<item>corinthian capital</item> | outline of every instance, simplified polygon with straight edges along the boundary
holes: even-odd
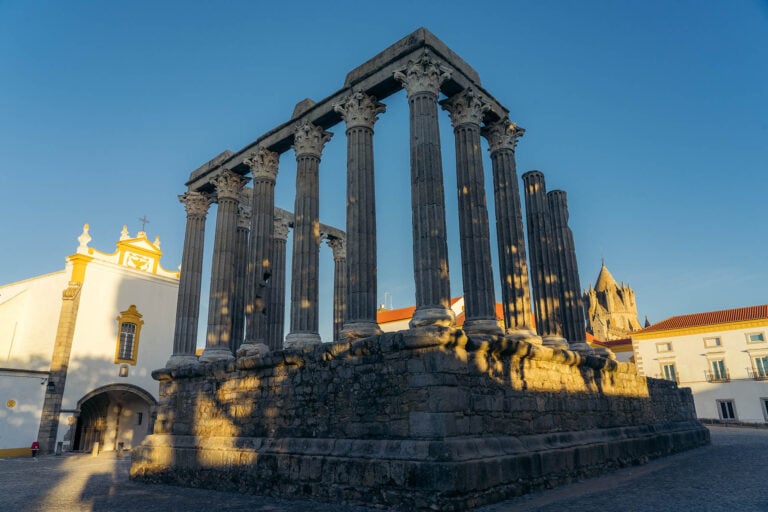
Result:
[[[378,119],[378,114],[382,113],[386,111],[386,106],[377,101],[375,97],[365,94],[361,91],[357,91],[341,103],[333,105],[334,110],[340,114],[345,121],[348,129],[354,127],[362,126],[372,129],[374,124]]]
[[[478,125],[482,122],[484,113],[491,109],[483,96],[479,94],[470,87],[468,88],[441,103],[443,109],[448,111],[454,128],[464,124],[474,124]]]
[[[249,180],[249,179],[225,168],[217,176],[213,177],[210,181],[216,188],[217,195],[219,200],[225,198],[230,199],[239,200],[241,191],[243,187]]]
[[[247,158],[243,160],[243,163],[248,166],[251,171],[254,180],[266,179],[274,182],[277,176],[278,170],[279,154],[262,148],[260,148],[249,154]]]
[[[326,242],[328,246],[332,249],[333,255],[334,260],[346,259],[346,243],[344,239],[340,238],[327,238]]]
[[[324,145],[332,138],[333,134],[324,130],[320,127],[306,121],[296,128],[293,148],[297,156],[310,155],[320,158]]]
[[[429,92],[435,95],[438,94],[440,85],[445,81],[450,78],[451,74],[450,70],[446,68],[438,61],[432,58],[429,52],[425,51],[417,60],[413,61],[409,60],[407,66],[403,69],[394,73],[394,78],[400,82],[406,90],[409,97],[414,94],[422,92]]]
[[[178,196],[179,201],[184,204],[186,212],[188,217],[200,217],[205,218],[210,204],[210,197],[207,193],[200,192],[189,191],[184,194]]]
[[[274,229],[273,238],[282,240],[286,242],[289,232],[290,228],[288,219],[281,216],[276,215],[274,219]]]
[[[505,118],[484,127],[481,132],[484,137],[488,140],[489,146],[489,151],[492,153],[502,149],[510,149],[514,151],[518,140],[525,133],[525,129],[518,126],[505,117]]]

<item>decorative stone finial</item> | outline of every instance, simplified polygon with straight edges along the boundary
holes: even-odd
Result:
[[[373,125],[378,119],[378,114],[382,113],[386,111],[386,106],[378,101],[374,96],[367,95],[360,91],[356,91],[341,103],[333,105],[334,110],[340,114],[346,123],[347,129],[361,126],[373,129]]]
[[[448,111],[454,128],[464,124],[473,124],[480,125],[483,120],[484,113],[490,110],[490,106],[482,95],[479,94],[470,87],[441,103],[443,109]]]
[[[186,212],[188,217],[205,217],[212,199],[210,197],[207,193],[190,191],[178,196],[179,201],[185,205]]]
[[[334,260],[346,259],[346,241],[341,238],[327,238],[326,241],[327,245],[331,248],[333,252],[333,256]]]
[[[122,229],[120,239],[118,240],[122,241],[130,238],[130,235],[128,230],[127,225],[124,225]]]
[[[83,227],[83,230],[81,234],[78,238],[79,246],[77,251],[78,253],[83,252],[87,252],[88,248],[88,244],[92,239],[89,233],[89,224],[85,223]]]
[[[439,92],[439,88],[441,84],[451,77],[451,71],[431,56],[429,52],[425,51],[417,60],[413,61],[409,60],[407,66],[402,70],[394,72],[394,78],[400,82],[406,90],[409,97],[413,94],[423,92],[429,92],[437,96]]]
[[[238,200],[243,186],[250,180],[224,167],[223,170],[209,181],[216,187],[217,196],[219,200],[224,199],[224,198]]]
[[[293,148],[297,156],[310,155],[320,158],[324,145],[332,138],[333,133],[325,131],[320,127],[306,121],[302,124],[298,125],[295,131],[295,135]]]
[[[517,143],[518,139],[524,135],[525,129],[520,127],[506,117],[496,122],[488,125],[482,129],[482,135],[488,140],[489,146],[489,151],[492,153],[501,149],[510,149],[514,151]]]
[[[249,154],[249,156],[242,162],[250,168],[254,180],[258,180],[265,179],[274,182],[276,179],[278,171],[279,154],[262,148],[260,148]]]
[[[156,236],[153,242],[153,246],[154,245],[159,248],[161,244],[161,241],[159,236]]]

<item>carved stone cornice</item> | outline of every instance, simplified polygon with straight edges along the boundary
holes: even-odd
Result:
[[[274,220],[274,228],[273,239],[278,239],[286,241],[289,233],[290,228],[288,220],[281,216],[276,216]]]
[[[442,83],[451,77],[451,71],[445,67],[438,61],[432,58],[428,51],[426,51],[415,61],[409,60],[407,66],[403,69],[394,73],[394,78],[400,82],[406,90],[409,97],[414,94],[419,93],[428,92],[437,96],[439,92],[439,88]]]
[[[514,151],[519,138],[524,135],[525,129],[518,126],[505,117],[497,122],[487,125],[482,129],[481,134],[488,140],[489,146],[489,151],[492,153],[502,149],[510,149]]]
[[[239,201],[240,196],[243,186],[250,180],[226,168],[216,176],[209,181],[215,186],[218,200],[225,199],[233,199]]]
[[[474,124],[479,126],[482,122],[484,113],[490,110],[490,106],[482,95],[477,93],[470,87],[441,103],[442,108],[448,111],[454,128],[464,124]]]
[[[206,217],[211,200],[209,194],[201,192],[189,191],[184,194],[178,196],[179,201],[185,205],[185,209],[188,217]]]
[[[311,155],[320,158],[324,145],[332,138],[333,133],[325,131],[320,127],[306,121],[296,128],[293,148],[297,157],[304,155]]]
[[[346,259],[346,243],[344,239],[340,238],[327,238],[326,241],[327,245],[332,249],[334,261],[339,260]]]
[[[262,148],[260,148],[249,154],[247,158],[243,160],[243,163],[248,166],[251,171],[254,180],[266,180],[275,181],[278,173],[279,154]]]
[[[338,112],[345,121],[347,129],[362,126],[373,130],[373,126],[378,119],[378,114],[382,113],[386,111],[386,106],[378,101],[374,96],[364,94],[362,91],[356,91],[342,102],[333,105],[334,111]]]

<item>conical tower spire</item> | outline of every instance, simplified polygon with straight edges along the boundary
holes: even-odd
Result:
[[[613,288],[614,287],[618,287],[617,282],[608,270],[605,264],[605,262],[603,259],[601,269],[596,280],[594,289],[597,291],[605,291]]]

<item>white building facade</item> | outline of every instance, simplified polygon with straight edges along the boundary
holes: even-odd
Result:
[[[676,380],[680,386],[692,388],[698,418],[706,420],[763,424],[768,423],[768,304],[734,309],[672,317],[632,334],[633,349],[638,370],[643,376]]]
[[[104,253],[88,246],[91,239],[86,224],[76,252],[69,256],[64,270],[0,287],[0,457],[26,454],[33,440],[39,440],[43,453],[57,449],[90,451],[98,442],[99,450],[112,450],[121,445],[128,450],[151,432],[158,387],[150,372],[164,365],[172,345],[179,272],[164,270],[160,264],[162,253],[159,239],[150,242],[143,231],[132,237],[123,228],[115,253]]]

